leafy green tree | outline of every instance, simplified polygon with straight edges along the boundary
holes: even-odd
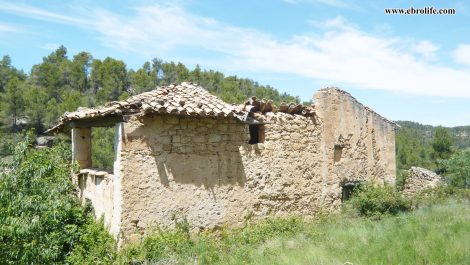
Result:
[[[162,64],[162,71],[163,73],[161,81],[160,79],[160,84],[163,85],[175,84],[178,79],[178,72],[176,68],[176,64],[173,62],[166,62]]]
[[[5,92],[1,98],[3,102],[2,104],[3,114],[6,119],[10,120],[12,125],[13,129],[16,129],[18,124],[18,119],[23,116],[24,110],[25,109],[24,102],[22,87],[17,77],[13,77],[7,83]]]
[[[128,71],[129,83],[131,88],[133,92],[133,94],[138,94],[144,92],[149,91],[156,88],[156,86],[155,79],[156,81],[155,73],[151,67],[150,63],[146,62],[142,67],[135,72],[136,71],[130,70]]]
[[[445,127],[441,126],[437,127],[431,144],[434,152],[433,153],[435,159],[448,159],[452,153],[452,149],[453,140],[449,132]]]
[[[154,86],[162,85],[161,84],[161,80],[163,77],[163,62],[162,60],[158,58],[154,58],[152,61],[152,69],[154,80]]]
[[[452,186],[463,188],[470,188],[470,148],[453,154],[445,163],[445,179],[448,184]]]
[[[25,110],[26,115],[29,121],[29,125],[34,128],[36,133],[42,133],[46,125],[51,124],[50,118],[46,119],[47,113],[46,103],[50,99],[47,94],[45,90],[39,87],[32,85],[28,85],[25,89],[24,97],[26,109]]]
[[[70,62],[67,57],[67,50],[64,46],[60,46],[59,48],[46,57],[43,58],[43,63],[33,66],[31,76],[31,80],[36,86],[41,87],[47,91],[49,98],[54,98],[59,104],[61,101],[60,95],[62,90],[70,87]]]
[[[39,264],[52,263],[64,260],[65,256],[72,248],[74,240],[79,236],[78,226],[84,223],[84,213],[76,197],[73,193],[74,188],[69,179],[70,168],[65,161],[69,159],[69,155],[64,156],[65,148],[59,148],[35,152],[28,149],[27,142],[22,142],[17,146],[14,161],[9,164],[2,164],[0,167],[4,169],[0,174],[0,254],[3,262],[13,264]]]
[[[114,101],[118,99],[121,94],[127,90],[128,86],[127,72],[126,65],[122,61],[107,57],[104,61],[97,60],[93,60],[92,67],[91,80],[93,89],[96,95],[97,103],[100,104],[110,101]]]
[[[80,52],[74,56],[71,66],[71,87],[75,90],[83,93],[90,89],[89,78],[91,70],[91,63],[93,59],[92,55],[87,52]]]
[[[0,92],[4,92],[5,89],[11,75],[11,60],[9,56],[7,55],[5,55],[0,62]]]
[[[111,262],[113,256],[109,256],[115,249],[114,241],[106,231],[101,223],[96,224],[90,210],[82,207],[75,193],[75,188],[70,179],[71,166],[69,163],[71,155],[69,145],[59,145],[51,149],[34,150],[28,147],[30,141],[26,140],[16,144],[12,162],[0,162],[0,226],[0,255],[2,264],[51,264],[64,263],[68,255],[75,257],[74,253],[79,253],[83,256],[81,260],[95,260],[104,258]],[[97,247],[97,242],[104,243]],[[74,258],[71,262],[78,260]]]

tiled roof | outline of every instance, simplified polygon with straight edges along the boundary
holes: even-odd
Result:
[[[87,119],[91,120],[111,116],[117,116],[137,114],[150,114],[154,113],[191,116],[198,117],[233,117],[241,119],[246,113],[235,106],[226,103],[203,88],[194,84],[185,82],[179,85],[174,85],[164,86],[152,91],[136,95],[122,101],[116,101],[110,102],[105,105],[94,108],[80,108],[74,112],[68,112],[62,115],[57,125],[46,131],[51,132],[60,130],[70,122],[74,121]]]

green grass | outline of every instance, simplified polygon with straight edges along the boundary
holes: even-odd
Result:
[[[249,226],[243,229],[227,230],[190,237],[185,227],[175,231],[158,231],[139,245],[126,247],[119,253],[117,263],[126,264],[136,261],[152,264],[470,264],[470,209],[467,199],[459,202],[454,200],[438,204],[424,207],[413,212],[392,216],[385,216],[378,220],[356,217],[346,214],[325,217],[311,222],[306,222],[296,218],[270,220]]]
[[[348,264],[347,262],[354,264],[470,264],[470,209],[468,204],[453,202],[442,205],[436,205],[421,209],[415,212],[392,217],[388,217],[378,221],[367,219],[349,219],[343,216],[320,223],[311,228],[322,232],[320,236],[315,238],[306,237],[302,234],[288,238],[277,238],[268,243],[258,247],[258,251],[253,253],[253,263],[260,264]],[[269,248],[271,253],[277,253],[274,255],[263,255],[263,248]]]

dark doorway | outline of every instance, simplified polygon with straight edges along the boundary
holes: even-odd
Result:
[[[342,186],[342,194],[341,201],[343,202],[348,200],[352,195],[355,189],[360,186],[361,182],[359,181],[348,181],[350,182],[345,182]]]

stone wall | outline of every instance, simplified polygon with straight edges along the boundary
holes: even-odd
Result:
[[[359,103],[347,93],[334,89],[319,91],[315,96],[315,117],[270,112],[254,117],[261,122],[260,143],[248,144],[250,137],[249,126],[233,118],[190,118],[186,116],[157,115],[151,116],[132,116],[117,126],[117,149],[113,178],[113,215],[111,219],[111,231],[126,242],[136,240],[152,226],[172,227],[176,220],[186,218],[194,230],[208,229],[223,225],[240,226],[249,218],[262,218],[269,215],[273,216],[294,215],[312,216],[321,209],[336,210],[341,204],[342,184],[351,181],[369,180],[378,183],[393,183],[395,178],[395,125]]]
[[[185,217],[195,229],[205,229],[224,224],[241,225],[248,216],[282,215],[287,213],[312,214],[317,210],[318,193],[322,190],[318,184],[319,178],[318,168],[321,163],[317,158],[320,133],[319,127],[309,118],[284,114],[270,114],[266,115],[264,143],[249,145],[248,126],[235,120],[225,119],[199,119],[171,116],[161,116],[147,117],[140,120],[134,118],[124,124],[124,134],[121,163],[122,167],[123,204],[122,225],[125,240],[131,239],[151,225],[172,226],[176,217]]]
[[[394,184],[395,180],[395,130],[397,126],[363,105],[346,92],[336,89],[319,90],[315,95],[315,111],[323,122],[321,147],[323,152],[322,177],[333,188],[327,191],[337,195],[341,192],[341,183],[348,181],[360,181],[367,180],[382,184],[385,183]],[[332,196],[332,198],[337,200],[337,196]],[[332,204],[339,203],[332,200]]]
[[[440,176],[432,171],[423,168],[417,167],[411,167],[408,173],[403,190],[403,194],[408,197],[413,196],[426,189],[433,188],[437,186],[443,182]]]

